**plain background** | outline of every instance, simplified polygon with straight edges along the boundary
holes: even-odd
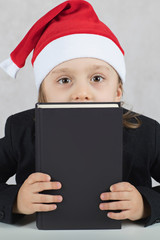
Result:
[[[160,98],[160,32],[160,19],[159,14],[160,4],[160,0],[88,0],[92,5],[101,21],[105,23],[113,32],[116,36],[125,52],[126,69],[127,69],[126,81],[124,85],[124,95],[122,100],[125,101],[125,107],[152,118],[160,122],[160,110],[159,106]],[[19,43],[28,31],[37,20],[54,7],[63,2],[62,0],[0,0],[0,62],[9,57],[9,55]],[[32,108],[34,108],[37,101],[38,95],[34,79],[33,70],[31,64],[32,53],[27,59],[25,67],[19,71],[16,80],[10,77],[0,69],[0,138],[4,136],[4,128],[7,117],[12,114]],[[8,183],[15,183],[14,176],[8,180]],[[153,185],[157,184],[154,180]]]

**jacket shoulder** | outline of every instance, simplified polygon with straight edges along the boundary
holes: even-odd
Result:
[[[33,122],[33,121],[35,118],[35,108],[33,108],[31,109],[25,110],[21,112],[16,113],[10,116],[12,119],[12,124],[21,125],[21,126],[27,124],[31,122]]]
[[[136,111],[129,110],[130,109],[123,108],[123,114],[127,113],[129,111],[133,114],[136,114],[136,117],[136,118],[134,117],[131,117],[131,119],[129,121],[133,123],[137,123],[137,120],[135,119],[137,118],[138,119],[139,119],[141,123],[141,127],[139,128],[155,128],[155,124],[159,124],[156,120],[143,114]]]

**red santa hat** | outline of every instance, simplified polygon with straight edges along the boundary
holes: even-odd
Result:
[[[126,71],[125,69],[124,52],[118,40],[111,30],[101,21],[100,21],[91,4],[83,0],[68,0],[58,5],[42,17],[35,23],[12,53],[11,53],[9,58],[1,63],[0,67],[4,69],[11,77],[16,78],[17,71],[24,66],[26,59],[32,50],[34,50],[31,62],[34,69],[35,79],[37,89],[38,91],[41,83],[46,76],[54,67],[63,62],[71,59],[83,57],[88,57],[97,58],[106,62],[112,66],[118,73],[123,83],[125,82],[125,75]]]

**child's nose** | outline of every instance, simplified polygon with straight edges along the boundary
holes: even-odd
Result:
[[[71,97],[71,100],[74,101],[92,101],[92,97],[93,99],[91,92],[88,88],[78,87],[77,88],[73,93]]]

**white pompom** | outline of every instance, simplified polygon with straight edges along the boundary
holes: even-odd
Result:
[[[16,78],[16,76],[20,68],[10,59],[12,58],[9,58],[0,63],[0,67],[9,75],[13,78]]]

